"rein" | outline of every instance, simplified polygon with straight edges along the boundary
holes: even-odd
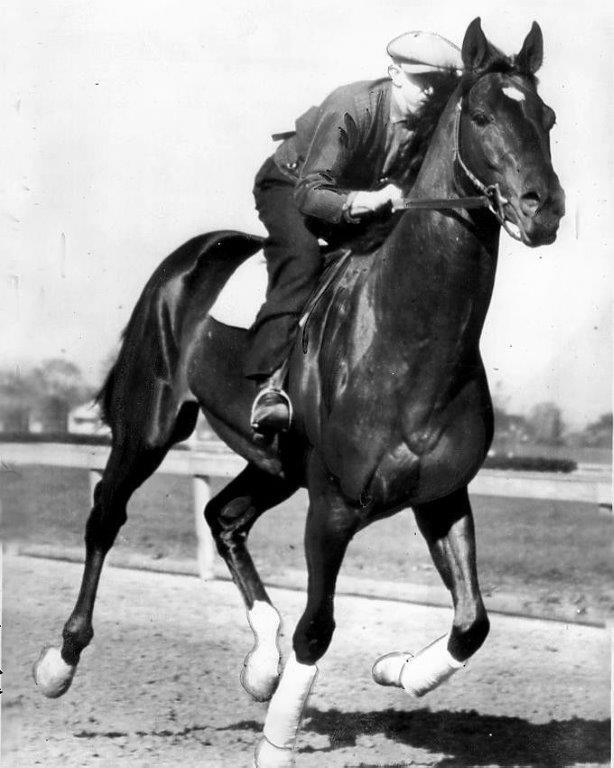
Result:
[[[472,173],[463,160],[460,153],[460,119],[462,108],[460,99],[455,107],[454,140],[453,156],[455,165],[459,167],[471,182],[482,194],[477,196],[453,198],[411,199],[404,199],[394,205],[393,211],[404,210],[433,210],[487,208],[493,213],[499,223],[513,239],[520,241],[521,237],[510,229],[502,207],[509,201],[501,194],[499,184],[485,185]]]

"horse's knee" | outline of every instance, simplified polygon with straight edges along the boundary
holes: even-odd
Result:
[[[297,626],[293,639],[293,647],[298,661],[302,664],[315,664],[326,652],[330,644],[335,628],[335,623],[331,614],[308,618],[303,617]]]
[[[244,499],[238,498],[226,503],[215,498],[206,505],[204,513],[205,519],[211,530],[219,553],[223,556],[235,546],[244,543],[248,533],[248,528],[245,523],[246,504]]]
[[[489,632],[490,624],[486,611],[482,609],[474,617],[462,617],[454,621],[450,637],[449,648],[451,654],[460,661],[464,661],[476,652],[484,642]]]
[[[220,518],[223,506],[215,496],[205,505],[204,514],[205,520],[214,535],[220,530]]]

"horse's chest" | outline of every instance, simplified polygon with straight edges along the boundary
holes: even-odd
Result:
[[[369,499],[378,507],[407,505],[441,497],[468,483],[479,469],[492,439],[492,413],[487,391],[477,379],[465,387],[444,407],[437,411],[409,412],[384,391],[379,392],[380,397],[356,396],[335,407],[324,430],[323,448],[328,466],[338,479],[343,490],[350,498],[363,501]]]

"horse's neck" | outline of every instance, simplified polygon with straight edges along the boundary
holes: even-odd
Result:
[[[377,259],[376,300],[382,320],[396,327],[435,324],[439,327],[450,326],[451,332],[470,317],[468,332],[477,335],[477,343],[492,291],[497,254],[499,229],[491,215],[482,211],[476,214],[462,209],[456,212],[409,212],[405,214],[382,248],[381,258]],[[454,127],[455,104],[451,102],[443,115],[411,194],[413,199],[452,198],[467,194],[476,195],[476,190],[460,189],[454,175]]]

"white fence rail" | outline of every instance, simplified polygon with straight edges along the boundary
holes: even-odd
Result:
[[[591,503],[606,507],[612,504],[612,470],[605,465],[591,465],[585,468],[581,464],[578,470],[570,474],[482,469],[469,486],[470,494],[506,497],[518,497]],[[210,477],[235,477],[245,465],[245,460],[218,443],[212,442],[187,450],[171,450],[157,472],[191,477],[193,489],[193,507],[198,546],[197,553],[199,572],[203,579],[213,578],[214,545],[202,512],[210,496]],[[90,487],[92,492],[106,464],[110,449],[108,446],[52,442],[0,442],[0,463],[6,466],[25,465],[41,465],[80,468],[90,471]]]

